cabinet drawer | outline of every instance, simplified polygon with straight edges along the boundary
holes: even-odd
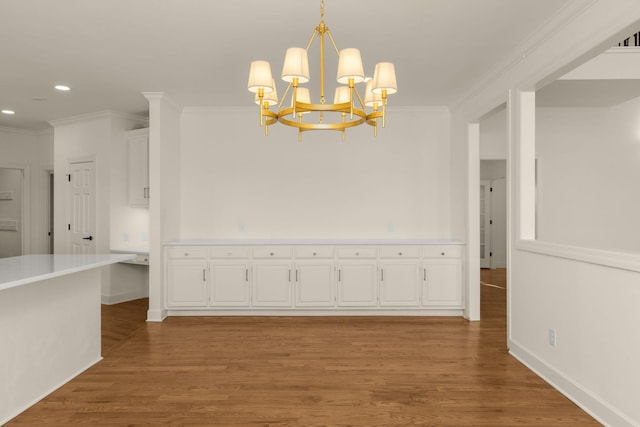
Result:
[[[434,246],[423,247],[423,258],[462,258],[462,246],[458,245],[434,245]]]
[[[344,247],[342,248],[338,248],[338,257],[343,258],[377,258],[377,248],[373,247]]]
[[[334,248],[330,247],[302,246],[304,247],[295,247],[295,256],[298,258],[307,258],[311,259],[316,258],[334,258]]]
[[[205,247],[171,247],[167,248],[167,258],[176,259],[206,259],[208,255],[208,249]]]
[[[243,258],[248,258],[250,252],[248,247],[211,247],[209,250],[209,254],[211,258],[236,258],[234,259]]]
[[[420,252],[419,247],[412,247],[408,246],[402,247],[385,246],[380,248],[380,258],[393,258],[397,259],[410,258],[420,258]]]
[[[253,248],[253,258],[291,258],[293,252],[291,247],[271,246],[264,246],[262,247],[257,247]]]

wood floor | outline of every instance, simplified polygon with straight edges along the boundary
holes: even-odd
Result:
[[[104,360],[76,378],[7,424],[13,426],[352,426],[584,426],[599,424],[508,354],[505,342],[505,283],[503,271],[482,272],[482,321],[469,323],[460,318],[372,317],[172,317],[161,323],[144,323],[146,299],[103,308]]]

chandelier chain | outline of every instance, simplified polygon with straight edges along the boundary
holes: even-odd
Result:
[[[320,10],[321,14],[321,21],[324,21],[325,14],[324,9],[324,0],[321,0]]]

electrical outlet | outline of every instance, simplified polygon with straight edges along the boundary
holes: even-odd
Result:
[[[553,347],[556,347],[556,331],[553,329],[549,329],[548,334],[549,345]]]

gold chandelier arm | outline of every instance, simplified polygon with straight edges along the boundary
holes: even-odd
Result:
[[[315,28],[313,33],[306,47],[307,52],[308,51],[313,43],[313,42],[318,34],[318,30],[319,29]]]
[[[278,106],[278,110],[281,110],[282,108],[283,103],[287,96],[292,86],[292,82],[291,84],[290,82],[282,97]]]
[[[329,29],[327,28],[326,32],[338,56],[339,58],[340,53],[334,40]]]
[[[364,111],[365,107],[363,100],[358,92],[356,87],[354,85],[354,88],[353,88],[356,95],[360,104],[360,106]]]

